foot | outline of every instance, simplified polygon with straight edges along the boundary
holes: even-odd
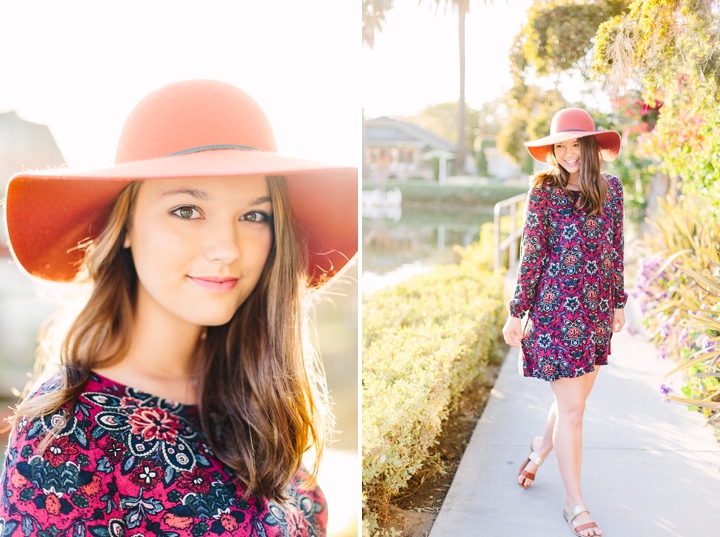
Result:
[[[531,449],[541,457],[545,459],[552,450],[552,446],[548,447],[542,445],[543,437],[537,436],[533,438],[531,445]],[[518,475],[518,484],[525,488],[529,487],[533,482],[533,480],[523,475]],[[525,466],[524,470],[529,473],[534,474],[536,473],[539,467],[535,462],[531,461]]]
[[[585,511],[580,513],[572,519],[571,524],[573,528],[577,528],[587,524],[591,524],[595,523],[589,512]],[[574,530],[580,535],[584,537],[600,536],[604,532],[598,527],[581,530]],[[572,506],[566,506],[565,510],[569,512],[576,504]]]

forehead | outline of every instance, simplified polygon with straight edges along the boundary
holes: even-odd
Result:
[[[269,197],[269,190],[266,178],[262,176],[246,176],[243,177],[178,178],[168,179],[156,179],[143,181],[138,194],[139,199],[150,200],[155,200],[183,195],[195,197],[207,201],[242,201],[253,200],[263,197]]]
[[[574,139],[565,140],[565,141],[558,142],[555,144],[556,146],[565,145],[572,145],[580,140],[578,138],[574,138]]]

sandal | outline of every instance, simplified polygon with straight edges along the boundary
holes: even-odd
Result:
[[[594,521],[589,523],[583,524],[573,528],[572,520],[580,514],[584,512],[589,512],[587,508],[584,504],[579,504],[570,510],[570,512],[563,510],[563,515],[569,525],[571,530],[576,536],[580,537],[584,537],[579,532],[584,530],[593,529],[600,529]]]
[[[535,452],[532,447],[532,442],[531,440],[530,449],[530,453],[520,468],[518,476],[522,475],[524,477],[532,481],[529,485],[525,486],[518,481],[518,485],[522,488],[527,489],[534,482],[536,475],[532,473],[525,471],[525,467],[531,462],[535,463],[539,468],[545,460]]]

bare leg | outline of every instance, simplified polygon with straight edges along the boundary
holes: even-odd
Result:
[[[547,421],[542,436],[534,437],[532,441],[532,448],[538,455],[544,459],[549,455],[553,448],[553,437],[557,414],[557,402],[554,402],[550,408]],[[529,487],[532,482],[531,480],[519,474],[518,482],[525,487]],[[538,467],[535,463],[530,461],[525,468],[526,471],[533,474],[537,471]]]
[[[585,403],[595,381],[599,368],[597,366],[594,372],[576,378],[560,379],[551,383],[557,406],[557,418],[554,432],[553,443],[560,472],[563,479],[566,491],[566,511],[583,502],[580,484],[582,456],[582,428]],[[573,520],[574,527],[592,521],[589,513],[582,513]],[[590,529],[579,532],[583,535],[588,536],[601,535],[603,530],[595,529]]]

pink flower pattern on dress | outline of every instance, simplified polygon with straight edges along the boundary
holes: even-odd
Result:
[[[174,443],[177,436],[178,422],[177,418],[164,409],[156,408],[139,408],[129,416],[129,421],[132,434],[139,435],[146,441],[157,440],[170,443]]]
[[[33,420],[21,420],[11,433],[3,472],[0,478],[0,537],[54,536],[59,537],[113,537],[143,535],[190,537],[228,535],[246,537],[325,537],[328,511],[320,488],[304,486],[306,474],[302,468],[286,491],[289,501],[281,505],[261,497],[245,495],[245,489],[229,468],[213,455],[201,426],[197,407],[167,401],[119,384],[93,373],[72,409],[63,408],[56,414]],[[38,451],[38,444],[55,423],[62,427],[43,454]],[[58,383],[53,380],[40,387],[43,393],[57,389]],[[64,419],[62,412],[72,410]]]
[[[589,216],[584,208],[573,210],[580,193],[547,186],[533,187],[528,194],[527,213],[523,234],[522,255],[514,297],[507,306],[512,317],[521,318],[529,311],[528,322],[524,326],[521,343],[524,375],[549,381],[580,376],[593,371],[596,365],[606,365],[611,346],[613,309],[625,307],[627,295],[624,289],[623,241],[623,194],[621,181],[612,175],[602,174],[609,184],[602,215]]]

